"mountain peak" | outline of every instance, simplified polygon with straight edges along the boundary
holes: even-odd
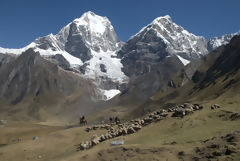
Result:
[[[236,35],[240,35],[240,29],[238,32],[230,34],[226,34],[221,36],[211,38],[208,43],[208,50],[211,51],[219,47],[220,46],[228,44],[232,38]]]
[[[158,21],[164,19],[170,21],[172,21],[171,17],[168,15],[164,15],[166,16],[161,16],[153,20],[155,21],[152,22]]]
[[[73,22],[77,24],[79,26],[85,26],[91,30],[92,31],[98,34],[103,34],[105,32],[106,28],[110,26],[111,28],[111,23],[107,17],[103,17],[95,14],[94,12],[90,11],[86,12],[81,16],[81,17],[74,20]]]
[[[83,14],[84,15],[89,15],[89,14],[93,16],[96,15],[95,13],[91,11],[88,11]]]

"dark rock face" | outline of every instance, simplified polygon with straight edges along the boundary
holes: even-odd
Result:
[[[70,26],[69,33],[66,44],[65,45],[65,50],[72,55],[79,58],[84,62],[88,60],[92,57],[89,49],[86,45],[81,35],[80,34],[76,34],[76,32],[79,32],[76,24],[74,23],[73,22]]]
[[[100,68],[101,72],[107,73],[105,72],[107,72],[106,67],[104,64],[100,64]]]
[[[127,93],[132,94],[133,94],[138,97],[142,98],[146,98],[161,90],[166,90],[167,87],[170,80],[173,75],[183,68],[183,65],[176,56],[172,56],[174,57],[169,57],[162,60],[162,62],[157,63],[151,66],[151,71],[137,75],[138,76],[133,75],[130,80],[127,87]]]
[[[0,52],[0,70],[1,68],[2,67],[9,63],[15,59],[14,57],[6,54],[1,54]]]
[[[93,84],[91,80],[85,79],[74,73],[69,71],[63,70],[56,64],[42,57],[32,49],[28,49],[12,61],[0,67],[0,117],[6,117],[12,120],[16,120],[24,118],[26,120],[44,120],[57,115],[62,118],[63,117],[69,120],[77,120],[79,116],[75,115],[76,111],[85,115],[96,112],[95,105],[101,106],[94,100],[103,97],[99,90],[97,88],[95,84]],[[77,97],[77,102],[67,101],[66,96],[73,96]],[[64,64],[64,59],[60,56],[56,55],[56,59],[53,59]],[[59,111],[62,111],[61,115],[59,116]]]
[[[55,40],[54,39],[53,35],[50,34],[50,35],[43,37],[41,37],[35,40],[34,43],[38,44],[38,47],[41,49],[48,50],[46,49],[51,49],[52,51],[56,51],[57,49],[54,43]]]
[[[174,82],[172,81],[174,80],[172,80],[168,82],[168,86],[174,88],[176,88],[176,86]]]
[[[123,67],[123,71],[127,76],[138,75],[151,71],[152,67],[158,63],[160,63],[167,55],[166,46],[161,38],[157,37],[155,32],[154,30],[150,30],[147,35],[145,35],[142,39],[141,35],[142,37],[145,33],[144,32],[139,35],[128,41],[118,53],[118,56],[122,58],[121,63],[122,61]]]
[[[35,53],[33,49],[30,49],[24,52],[17,58],[4,66],[0,70],[0,99],[6,99],[10,104],[15,105],[22,101],[25,96],[32,97],[43,97],[52,94],[66,95],[70,94],[74,91],[81,86],[81,81],[84,85],[84,82],[79,77],[69,72],[64,71],[59,69],[57,63],[61,63],[62,66],[68,67],[69,65],[63,57],[58,55],[53,56],[55,57],[56,64],[42,58],[39,53]],[[92,83],[85,81],[87,87]],[[86,91],[84,86],[83,91]]]
[[[86,70],[88,64],[86,63],[83,64],[83,65],[79,67],[79,71],[83,74],[85,74]]]
[[[68,70],[70,68],[70,64],[69,63],[62,55],[58,54],[55,55],[51,56],[48,57],[48,58],[50,61],[66,70]]]
[[[45,79],[44,78],[45,77],[47,77],[47,72],[41,72],[45,70],[39,66],[45,66],[44,67],[44,68],[48,68],[48,70],[52,71],[56,74],[58,74],[58,70],[57,65],[51,64],[46,63],[44,59],[38,54],[36,53],[31,49],[29,49],[14,61],[10,63],[4,68],[0,71],[1,75],[1,79],[0,80],[1,84],[0,89],[0,96],[3,98],[10,99],[12,104],[14,105],[20,102],[28,92],[31,92],[35,94],[33,95],[39,95],[39,93],[43,92],[42,88],[44,88],[42,84],[38,84],[36,78],[40,82]],[[49,86],[50,80],[45,80],[44,86]],[[40,78],[39,76],[44,73],[46,75],[45,76]],[[50,78],[53,79],[55,78]]]

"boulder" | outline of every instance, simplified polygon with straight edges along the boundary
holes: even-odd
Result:
[[[234,121],[237,120],[239,120],[240,118],[240,113],[233,113],[232,115],[231,113],[230,119]]]
[[[211,106],[212,111],[213,110],[221,107],[219,106],[221,105],[215,104]]]

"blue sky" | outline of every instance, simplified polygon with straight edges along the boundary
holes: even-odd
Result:
[[[187,30],[197,35],[201,35],[208,39],[214,36],[219,36],[228,33],[237,32],[240,28],[240,1],[238,0],[157,0],[0,0],[0,46],[8,48],[18,48],[26,46],[36,38],[38,37],[47,35],[51,33],[55,34],[64,26],[76,18],[80,17],[85,12],[90,10],[101,16],[107,16],[111,22],[121,40],[126,41],[128,38],[136,33],[143,27],[157,17],[166,15],[167,14],[171,16],[174,22],[182,26]]]

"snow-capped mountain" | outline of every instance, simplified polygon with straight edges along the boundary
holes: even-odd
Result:
[[[162,17],[158,17],[149,24],[141,29],[137,34],[133,36],[125,43],[121,42],[116,34],[113,27],[107,17],[102,17],[90,11],[83,14],[81,17],[74,20],[61,29],[56,35],[50,34],[46,36],[37,38],[34,42],[23,48],[19,49],[12,49],[0,48],[0,53],[16,54],[20,54],[30,48],[55,64],[66,70],[72,70],[78,72],[85,78],[90,78],[108,99],[119,93],[119,89],[123,89],[131,76],[138,76],[153,71],[158,74],[153,75],[158,79],[158,75],[162,76],[161,79],[167,80],[171,74],[176,72],[191,61],[207,54],[209,47],[211,50],[222,44],[228,43],[232,37],[237,33],[221,37],[211,39],[208,44],[208,49],[204,37],[194,35],[172,21],[171,17],[168,15]],[[162,86],[157,79],[159,86]]]
[[[209,52],[215,49],[220,46],[225,45],[229,43],[233,36],[238,35],[240,35],[240,31],[238,31],[238,32],[230,34],[228,34],[221,36],[212,38],[209,40],[207,46],[208,44],[208,48]]]
[[[32,48],[37,51],[43,56],[48,56],[53,59],[52,55],[60,54],[69,62],[71,66],[81,71],[84,77],[89,78],[96,80],[97,84],[102,85],[101,88],[109,90],[117,88],[119,82],[121,83],[125,81],[127,78],[121,70],[122,66],[119,58],[116,58],[116,51],[120,49],[123,44],[117,36],[115,32],[113,27],[107,17],[98,16],[94,13],[89,11],[89,12],[84,13],[81,17],[76,19],[61,29],[56,35],[50,34],[46,36],[38,38],[33,42],[29,45],[23,48],[19,49],[8,49],[0,48],[0,53],[5,53],[20,54],[30,48]],[[106,80],[107,78],[108,82],[110,78],[112,82],[116,82],[115,86],[107,87],[103,85],[102,81]],[[110,93],[112,92],[104,91],[104,93]]]
[[[79,67],[84,75],[90,78],[102,77],[106,77],[110,78],[114,80],[122,81],[126,76],[120,71],[122,66],[119,59],[115,58],[116,56],[115,51],[119,49],[122,45],[122,43],[117,36],[115,32],[113,27],[107,17],[103,17],[99,16],[94,13],[89,11],[89,12],[84,13],[81,17],[76,19],[60,30],[60,32],[56,35],[51,34],[45,37],[39,38],[34,41],[35,44],[37,44],[37,48],[45,50],[57,51],[61,51],[64,57],[69,60],[72,65],[76,67]],[[68,53],[76,58],[69,58]]]
[[[142,39],[147,36],[148,36],[148,33],[153,33],[157,37],[161,38],[167,47],[166,49],[169,54],[172,55],[177,54],[175,55],[180,55],[184,58],[190,60],[198,58],[203,55],[207,54],[208,52],[206,48],[206,42],[203,36],[197,36],[191,33],[190,33],[182,27],[173,22],[170,16],[166,15],[167,16],[159,17],[154,20],[150,24],[143,28],[135,35],[130,38],[132,39],[136,37],[141,37],[141,40]]]
[[[137,34],[131,37],[121,49],[118,53],[118,57],[122,58],[122,64],[123,62],[124,70],[127,75],[133,75],[137,72],[139,74],[150,70],[153,65],[154,64],[162,62],[166,57],[177,56],[184,66],[192,60],[196,59],[208,53],[206,40],[201,36],[197,36],[187,31],[182,27],[173,22],[170,16],[166,15],[167,16],[159,17],[154,20],[148,25],[140,30]],[[133,61],[137,63],[133,63]]]

